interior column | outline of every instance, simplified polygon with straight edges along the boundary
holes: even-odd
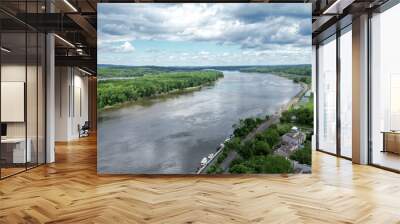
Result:
[[[352,20],[353,21],[352,28],[352,77],[352,93],[353,97],[352,102],[352,162],[359,164],[368,164],[368,15],[364,14]]]

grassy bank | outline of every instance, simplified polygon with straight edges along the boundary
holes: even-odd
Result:
[[[107,107],[111,107],[126,102],[131,102],[143,98],[185,89],[210,84],[223,76],[223,72],[211,71],[192,71],[190,72],[168,72],[142,76],[134,79],[124,80],[103,80],[98,82],[98,100],[97,98],[98,109],[103,109]]]

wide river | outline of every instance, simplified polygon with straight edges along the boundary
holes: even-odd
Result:
[[[224,77],[219,80],[212,86],[204,87],[200,90],[186,93],[175,94],[139,102],[116,109],[104,111],[99,114],[98,127],[98,173],[163,174],[181,174],[194,173],[202,158],[216,151],[216,147],[233,131],[232,125],[236,123],[242,118],[262,116],[273,113],[286,103],[301,90],[301,86],[287,79],[269,74],[251,73],[245,73],[234,71],[224,71]]]

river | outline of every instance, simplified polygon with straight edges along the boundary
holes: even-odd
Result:
[[[238,122],[240,118],[263,116],[273,113],[286,103],[301,90],[301,86],[290,80],[270,74],[250,73],[244,73],[236,71],[224,71],[224,77],[211,86],[204,87],[200,90],[145,100],[118,108],[99,112],[98,127],[98,173],[146,174],[189,174],[195,172],[202,158],[216,151],[216,147],[233,131],[232,125]]]

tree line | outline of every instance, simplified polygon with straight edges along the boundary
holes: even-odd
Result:
[[[113,106],[117,104],[129,101],[134,101],[144,97],[148,97],[177,90],[182,90],[186,88],[199,86],[212,83],[223,76],[223,72],[213,71],[193,71],[191,72],[167,72],[150,75],[141,76],[133,79],[123,80],[100,80],[98,83],[98,98],[97,100],[98,108],[102,109],[108,106]]]
[[[246,72],[265,73],[269,73],[281,76],[292,80],[296,83],[298,83],[302,82],[307,84],[311,84],[311,65],[279,65],[275,66],[257,66],[245,68],[240,69],[241,72]]]
[[[240,71],[245,72],[250,72],[269,73],[273,73],[290,74],[300,76],[311,76],[311,65],[277,65],[275,66],[257,66],[245,68],[240,69]]]

